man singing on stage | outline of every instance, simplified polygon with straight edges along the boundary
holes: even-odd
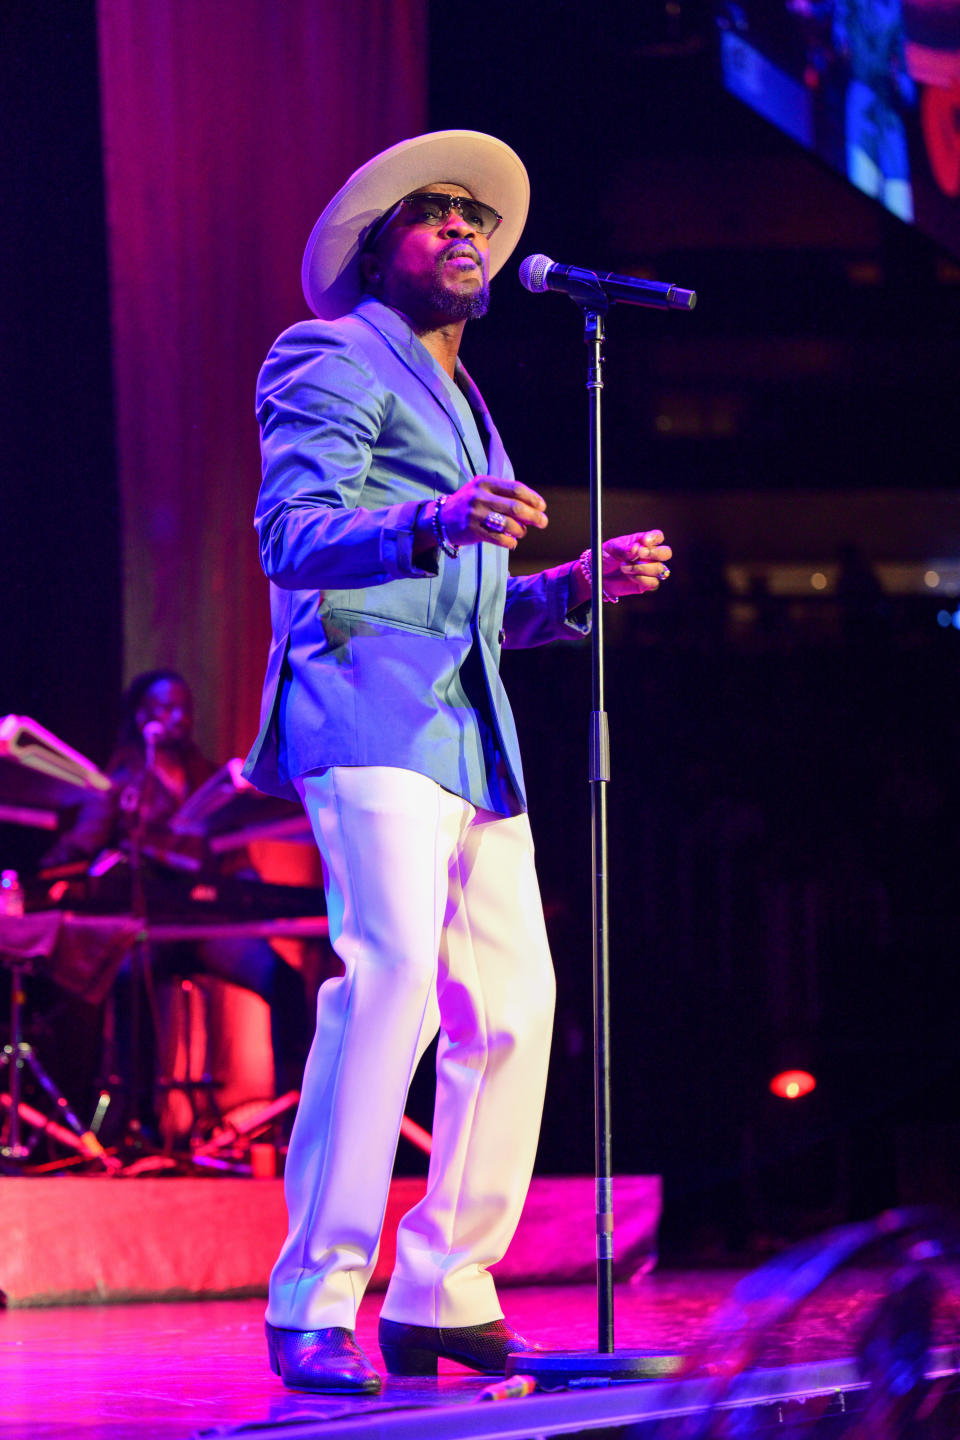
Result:
[[[381,1380],[353,1338],[358,1306],[373,1270],[408,1086],[417,1063],[438,1030],[436,1106],[427,1193],[399,1224],[395,1269],[382,1307],[378,1343],[390,1374],[435,1375],[439,1356],[499,1375],[510,1351],[531,1347],[504,1322],[489,1267],[503,1256],[518,1223],[535,1158],[551,1035],[554,983],[536,876],[514,721],[499,675],[500,648],[533,646],[589,629],[590,555],[530,577],[510,578],[507,559],[530,529],[548,524],[544,499],[515,476],[483,399],[457,357],[465,323],[487,310],[489,280],[509,259],[525,223],[530,192],[525,168],[509,146],[485,134],[451,130],[405,140],[372,159],[349,179],[320,215],[303,256],[303,291],[315,317],[282,333],[260,372],[257,398],[264,471],[256,515],[262,565],[271,582],[272,637],[258,738],[246,765],[248,778],[270,793],[299,795],[322,856],[331,938],[346,973],[324,984],[284,1176],[290,1230],[271,1277],[266,1328],[271,1365],[289,1387],[370,1393]],[[609,600],[658,588],[672,553],[657,530],[605,542],[603,590]]]

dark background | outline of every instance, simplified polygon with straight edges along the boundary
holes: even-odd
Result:
[[[488,129],[518,148],[532,175],[533,207],[520,252],[673,280],[700,293],[692,316],[619,308],[610,318],[605,399],[607,487],[643,497],[639,524],[658,524],[657,499],[722,497],[729,523],[679,556],[669,590],[610,623],[608,676],[614,783],[610,790],[615,1168],[664,1174],[667,1248],[723,1255],[906,1200],[948,1198],[960,1177],[957,1107],[957,680],[960,632],[935,620],[945,601],[923,593],[885,594],[863,554],[866,538],[838,528],[835,501],[861,489],[886,494],[886,558],[923,564],[927,556],[898,549],[898,522],[958,483],[956,397],[960,272],[952,258],[866,200],[721,91],[707,6],[554,3],[541,10],[493,1],[478,10],[431,5],[430,126]],[[6,12],[0,42],[9,117],[0,262],[9,284],[1,340],[6,408],[0,566],[5,591],[0,710],[32,714],[100,761],[110,748],[121,673],[121,587],[93,4]],[[561,998],[540,1169],[587,1172],[593,1164],[587,723],[589,654],[578,646],[506,658],[505,670],[520,729]],[[519,474],[585,520],[586,418],[580,316],[562,296],[527,297],[510,266],[496,285],[491,316],[468,337],[465,358],[495,413]],[[731,594],[729,538],[761,494],[801,495],[823,541],[817,557],[798,546],[797,563],[832,562],[849,541],[839,579],[822,598],[771,595],[767,566],[790,555],[790,534],[771,534],[747,599]],[[766,1082],[788,1060],[815,1070],[818,1090],[793,1105],[770,1096]],[[2,854],[26,869],[45,839],[0,827]],[[86,285],[71,281],[79,252]]]

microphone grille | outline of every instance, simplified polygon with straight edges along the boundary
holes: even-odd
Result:
[[[519,277],[522,284],[527,290],[533,293],[542,293],[547,289],[546,278],[548,272],[555,263],[543,254],[534,254],[526,258],[521,264],[519,270]]]

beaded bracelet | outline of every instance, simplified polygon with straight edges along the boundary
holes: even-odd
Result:
[[[581,555],[576,563],[582,574],[592,595],[592,576],[591,553],[587,548]],[[601,585],[601,592],[603,600],[608,603],[615,604],[619,603],[619,597],[610,593]]]
[[[437,499],[432,518],[432,526],[439,546],[445,554],[451,558],[457,558],[461,546],[450,541],[443,524],[442,515],[442,508],[447,497],[442,495]]]

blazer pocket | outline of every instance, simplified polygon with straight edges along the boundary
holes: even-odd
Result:
[[[339,607],[334,611],[329,612],[329,617],[335,622],[337,617],[342,616],[349,621],[352,634],[374,633],[382,628],[443,638],[445,632],[442,627],[421,624],[392,614],[384,614],[378,611],[367,609],[360,611]]]
[[[356,588],[327,589],[323,598],[323,609],[348,615],[382,619],[386,622],[434,629],[434,612],[439,596],[438,577],[422,576],[405,576],[393,579],[382,584]]]

